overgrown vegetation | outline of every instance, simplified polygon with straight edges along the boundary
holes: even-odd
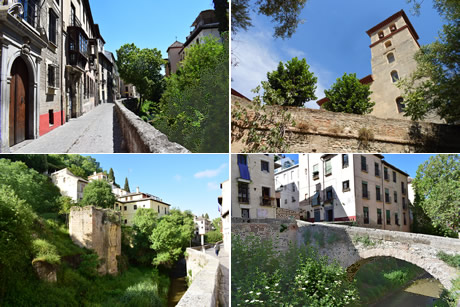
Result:
[[[98,273],[99,257],[93,252],[79,247],[71,241],[66,224],[66,216],[73,202],[67,197],[61,197],[59,191],[47,176],[36,171],[53,171],[73,165],[75,169],[82,171],[82,176],[86,176],[96,170],[101,171],[96,161],[92,157],[48,155],[36,160],[32,155],[15,155],[10,157],[19,161],[13,162],[8,159],[0,159],[0,301],[2,306],[80,306],[84,305],[97,306],[164,306],[167,300],[169,285],[169,277],[151,266],[153,256],[149,261],[150,267],[143,268],[127,267],[118,277],[108,276],[100,277]],[[53,265],[57,272],[57,283],[48,283],[40,280],[31,264],[40,261]],[[161,240],[165,246],[170,243],[167,236]],[[36,161],[40,161],[45,164],[40,166]],[[29,163],[29,167],[22,161]],[[122,258],[118,263],[123,263]],[[165,270],[161,265],[160,270]]]
[[[438,259],[440,259],[450,266],[455,268],[460,269],[460,254],[455,255],[451,255],[441,251],[436,255],[440,258]]]
[[[348,281],[346,271],[336,263],[331,264],[327,258],[319,256],[315,250],[308,248],[298,248],[291,246],[287,251],[277,252],[274,247],[273,242],[255,237],[250,237],[243,239],[237,236],[232,238],[232,303],[236,306],[304,306],[308,302],[308,306],[344,306],[357,304],[359,300],[355,284]]]
[[[399,289],[400,289],[410,281],[424,272],[423,269],[409,263],[389,257],[380,257],[372,260],[372,261],[362,265],[355,276],[355,280],[357,281],[357,286],[361,300],[362,305],[368,305],[380,299],[387,294]]]

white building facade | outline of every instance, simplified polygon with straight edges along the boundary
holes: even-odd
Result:
[[[231,187],[232,185],[231,197],[232,217],[247,219],[276,218],[276,210],[274,176],[274,159],[273,155],[263,154],[235,154],[231,156]]]
[[[275,187],[277,195],[277,207],[292,210],[297,212],[300,210],[299,205],[299,166],[294,164],[293,160],[286,158],[275,162],[280,164],[281,166],[275,169],[274,180],[275,178]]]
[[[54,185],[55,185],[60,189],[61,195],[70,197],[74,202],[78,202],[83,199],[83,192],[88,183],[88,181],[80,177],[76,176],[69,170],[66,168],[51,174],[51,178]]]

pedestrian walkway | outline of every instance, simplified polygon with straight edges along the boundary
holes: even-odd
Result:
[[[72,119],[64,125],[54,130],[35,140],[27,141],[11,148],[12,153],[107,153],[122,152],[121,147],[122,136],[114,110],[114,104],[110,103],[105,103],[97,107],[91,111],[76,119]]]
[[[230,280],[229,273],[229,256],[228,252],[224,249],[222,243],[218,258],[215,254],[214,248],[206,249],[206,254],[210,255],[219,259],[220,266],[221,270],[221,275],[219,285],[219,291],[220,305],[224,307],[229,307],[229,284]]]

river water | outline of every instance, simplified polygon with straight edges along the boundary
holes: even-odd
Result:
[[[168,296],[168,307],[175,307],[180,300],[187,290],[186,274],[186,263],[185,259],[180,259],[176,264],[172,271],[170,273],[170,286]]]
[[[433,278],[430,274],[427,273],[415,280],[404,288],[388,296],[386,296],[376,303],[369,305],[375,307],[397,307],[404,306],[419,307],[432,306],[439,297],[443,289],[443,287],[439,281]]]

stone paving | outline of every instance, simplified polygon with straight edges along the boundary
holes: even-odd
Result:
[[[230,296],[229,287],[230,280],[229,273],[229,255],[227,251],[223,248],[222,244],[221,247],[218,258],[215,254],[214,248],[207,249],[206,252],[208,254],[219,259],[220,266],[222,275],[221,276],[219,286],[219,306],[225,307],[229,306],[229,294]]]
[[[106,103],[96,107],[96,108],[80,117],[75,119],[71,119],[68,123],[52,131],[37,139],[21,143],[11,148],[12,153],[107,153],[122,152],[121,147],[122,136],[114,110],[114,103]]]

